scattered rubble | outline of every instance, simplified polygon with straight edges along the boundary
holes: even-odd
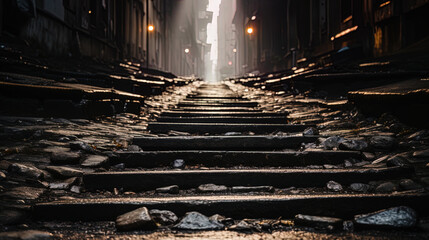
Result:
[[[178,194],[179,192],[179,186],[177,185],[171,185],[173,186],[169,186],[158,188],[156,190],[157,193],[163,193]]]
[[[145,230],[152,230],[156,228],[156,225],[154,221],[150,215],[148,210],[146,207],[142,207],[137,209],[119,216],[117,217],[116,222],[116,228],[120,231]]]
[[[223,229],[224,225],[214,221],[212,221],[207,217],[200,213],[196,212],[188,212],[182,220],[176,225],[175,226],[176,229],[189,230],[214,230]]]
[[[342,185],[334,181],[329,181],[326,185],[327,188],[332,191],[338,192],[343,190],[343,189]]]
[[[51,161],[51,163],[60,165],[71,164],[78,164],[80,160],[81,156],[79,152],[53,152],[50,159]]]
[[[96,168],[97,167],[101,167],[107,165],[108,163],[109,158],[107,156],[97,155],[90,155],[85,158],[85,159],[81,164],[81,166],[88,167]]]
[[[82,177],[81,176],[83,175],[83,171],[75,169],[75,168],[68,167],[62,166],[48,166],[47,165],[46,170],[54,175],[59,178]]]
[[[411,208],[404,206],[398,206],[400,207],[395,207],[371,213],[358,215],[354,216],[354,221],[358,224],[362,226],[378,226],[398,228],[409,228],[415,226],[417,222],[417,215],[415,211]]]
[[[172,163],[173,168],[183,168],[185,164],[185,161],[182,159],[176,159],[175,161],[174,159],[173,165]]]
[[[370,185],[361,183],[354,183],[350,185],[350,189],[357,192],[364,192],[364,193],[369,191],[370,187]]]
[[[24,176],[36,179],[40,179],[44,177],[44,172],[41,170],[33,166],[26,165],[17,163],[10,164],[8,171],[12,173],[16,173]]]
[[[153,209],[149,211],[149,212],[152,218],[157,224],[162,225],[171,225],[177,222],[178,218],[173,212],[167,210],[163,210]]]
[[[197,192],[204,193],[216,193],[225,192],[229,189],[227,187],[222,185],[208,184],[202,184],[204,185],[200,185],[197,189]]]

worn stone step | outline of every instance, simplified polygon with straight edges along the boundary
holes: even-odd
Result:
[[[222,96],[216,95],[198,95],[191,94],[187,95],[187,98],[190,99],[227,99],[242,100],[246,98],[241,97],[243,96],[235,95]]]
[[[206,111],[207,112],[201,111],[198,112],[194,111],[181,111],[175,110],[177,111],[163,111],[160,115],[164,117],[164,116],[173,117],[199,117],[216,116],[220,116],[241,117],[269,117],[273,116],[278,117],[287,116],[288,114],[289,113],[285,113],[263,112],[224,112],[214,111],[210,112]]]
[[[218,116],[210,116],[206,117],[161,117],[157,118],[157,122],[171,122],[194,123],[255,123],[284,124],[288,122],[288,118],[285,116],[276,117],[278,116],[264,117],[245,117],[237,116],[239,117]]]
[[[228,167],[241,165],[246,166],[265,167],[269,166],[274,167],[284,167],[301,166],[331,164],[342,164],[344,160],[349,158],[358,159],[362,158],[361,153],[357,151],[305,151],[301,152],[297,151],[282,152],[268,151],[196,151],[155,151],[133,152],[117,152],[116,157],[110,158],[111,164],[115,164],[124,163],[126,167],[137,167],[150,168],[167,166],[171,166],[173,161],[177,159],[184,159],[186,165],[201,165],[209,167],[218,166]]]
[[[371,212],[392,207],[406,205],[416,210],[421,218],[429,215],[429,194],[425,193],[403,194],[322,194],[300,195],[232,195],[198,196],[164,197],[114,198],[74,199],[35,204],[33,208],[33,214],[36,219],[74,221],[90,221],[115,220],[117,216],[144,206],[150,209],[160,209],[173,211],[181,218],[186,212],[197,211],[208,216],[215,214],[219,214],[236,219],[251,218],[268,218],[275,219],[280,217],[287,218],[292,218],[297,214],[319,215],[323,216],[340,217],[346,219],[352,218],[354,215]]]
[[[365,182],[390,179],[405,178],[409,177],[413,174],[413,169],[404,167],[386,167],[388,168],[366,169],[265,169],[235,170],[186,170],[178,171],[174,170],[156,171],[138,171],[108,172],[90,173],[83,176],[85,187],[89,190],[96,190],[100,189],[111,190],[114,188],[122,188],[126,190],[138,191],[153,190],[157,188],[173,185],[178,185],[180,189],[186,189],[195,188],[200,185],[210,183],[232,187],[233,186],[272,186],[277,188],[300,187],[325,187],[327,182],[332,180],[344,184],[349,184],[359,182]]]
[[[163,122],[149,122],[147,129],[154,133],[167,133],[171,130],[192,133],[210,133],[217,134],[215,133],[238,132],[251,132],[259,134],[264,133],[271,133],[276,131],[289,132],[301,132],[312,125],[292,124],[257,124],[235,123],[185,123]]]
[[[179,108],[169,109],[172,111],[179,111],[198,112],[262,112],[262,109],[251,108],[245,107],[177,107]]]
[[[282,136],[260,135],[256,135],[254,136],[183,136],[161,137],[135,137],[133,140],[133,144],[140,146],[144,150],[272,150],[295,149],[300,147],[302,143],[306,143],[315,142],[319,136]]]
[[[238,107],[248,107],[252,108],[258,106],[258,103],[256,102],[199,102],[185,101],[181,101],[177,106],[182,108],[183,107],[214,107],[219,108]]]

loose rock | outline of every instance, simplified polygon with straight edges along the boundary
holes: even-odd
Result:
[[[378,192],[383,193],[387,193],[395,191],[399,190],[398,189],[397,185],[393,184],[395,183],[390,182],[387,182],[383,183],[376,187],[375,191]]]
[[[350,189],[357,192],[366,192],[370,189],[370,185],[361,183],[353,183],[350,185]]]
[[[197,189],[197,192],[204,193],[216,193],[225,192],[229,189],[227,187],[223,185],[207,184],[202,184],[204,185],[200,185]]]
[[[173,164],[173,168],[183,168],[185,163],[186,162],[182,159],[178,159],[174,160]]]
[[[353,221],[344,221],[343,224],[343,230],[349,232],[355,231],[354,230],[354,225]]]
[[[70,148],[73,150],[81,150],[89,153],[93,153],[94,151],[94,149],[88,144],[84,142],[80,141],[73,141],[75,142],[70,142]]]
[[[327,186],[328,189],[332,191],[339,192],[337,191],[342,191],[343,189],[342,185],[334,181],[329,181],[326,186]]]
[[[399,185],[402,189],[406,190],[410,190],[419,189],[423,187],[419,184],[418,184],[412,180],[410,179],[402,179],[401,181],[400,179]]]
[[[205,216],[203,214],[196,212],[188,212],[184,218],[176,225],[175,224],[175,228],[179,229],[188,230],[210,230],[223,229],[224,227],[223,225],[217,222],[211,221]]]
[[[429,131],[427,130],[420,130],[422,131],[414,132],[416,133],[410,135],[408,138],[408,139],[413,140],[419,141],[428,137],[429,137]]]
[[[59,190],[66,190],[70,189],[73,184],[77,181],[77,178],[75,177],[67,179],[65,181],[59,182],[50,183],[49,186],[50,189]]]
[[[70,167],[58,166],[49,166],[45,168],[47,169],[46,170],[56,176],[61,178],[80,177],[83,175],[83,171],[75,169]]]
[[[147,208],[146,207],[142,207],[132,211],[124,214],[117,217],[116,222],[116,228],[121,231],[142,230],[151,230],[156,228],[156,224],[155,223],[151,217]]]
[[[297,216],[296,214],[294,221],[296,225],[308,226],[318,228],[325,229],[340,228],[343,222],[343,220],[339,218],[328,217],[320,216],[312,216],[308,215],[298,214]]]
[[[97,155],[89,155],[81,164],[82,166],[87,167],[99,167],[107,165],[109,159],[107,156]]]
[[[178,194],[179,192],[179,186],[177,185],[173,185],[171,186],[164,187],[160,188],[157,188],[156,191],[158,193],[163,193]]]
[[[386,156],[383,156],[373,161],[372,164],[378,164],[384,162],[391,156],[388,155],[384,155]]]
[[[25,177],[33,178],[35,179],[39,179],[43,178],[44,174],[45,173],[41,170],[33,166],[26,165],[22,164],[14,163],[9,166],[8,171],[12,173],[16,173]]]
[[[332,136],[328,138],[321,143],[325,149],[329,150],[334,148],[338,148],[341,142],[344,141],[344,138],[336,136]]]
[[[78,194],[82,192],[82,187],[74,185],[74,187],[73,185],[70,189],[71,192],[76,193]]]
[[[368,145],[365,141],[357,140],[343,140],[339,145],[339,149],[344,150],[348,150],[361,151],[365,150],[368,146]]]
[[[319,131],[317,129],[313,127],[308,127],[310,128],[305,129],[302,134],[304,135],[302,136],[308,136],[319,135]]]
[[[77,152],[53,152],[50,159],[51,161],[51,163],[56,164],[62,165],[63,164],[75,164],[79,163],[81,157],[79,153]]]
[[[413,153],[413,157],[418,158],[429,158],[429,149],[427,149],[425,150],[417,151]]]
[[[403,157],[398,155],[394,155],[396,156],[389,157],[386,162],[386,165],[389,167],[399,166],[400,167],[407,166],[408,164],[407,160]]]
[[[130,145],[129,147],[128,145],[127,151],[142,151],[142,150],[139,146],[135,145]]]
[[[406,206],[398,206],[400,207],[395,207],[371,213],[359,215],[354,216],[354,219],[357,224],[365,226],[378,226],[400,228],[407,228],[415,226],[417,222],[417,214],[413,209]]]
[[[390,149],[394,147],[396,143],[396,139],[390,136],[375,136],[371,138],[369,142],[370,146],[377,149]]]
[[[253,227],[252,225],[243,220],[239,222],[239,223],[228,228],[228,230],[239,231],[251,231]]]
[[[241,135],[241,132],[227,132],[223,135],[228,136]]]
[[[172,212],[167,210],[163,210],[153,209],[149,211],[149,212],[153,219],[157,224],[164,225],[170,225],[175,223],[176,221],[177,223],[178,217]]]

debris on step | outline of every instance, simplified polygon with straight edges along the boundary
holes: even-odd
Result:
[[[202,214],[198,212],[188,212],[182,220],[176,225],[175,226],[176,229],[187,230],[216,230],[223,229],[224,225],[214,221],[211,221],[209,218]]]
[[[223,185],[208,184],[204,184],[202,185],[201,185],[197,188],[197,192],[202,193],[220,193],[227,192],[228,188],[227,187]]]
[[[165,226],[167,225],[171,225],[177,222],[178,218],[175,213],[171,212],[172,211],[164,210],[153,209],[149,211],[149,212],[152,218],[157,224]]]
[[[409,228],[415,226],[417,222],[417,214],[414,209],[406,206],[399,206],[371,213],[358,215],[354,216],[354,221],[361,226],[374,227],[374,226],[379,227],[405,228]]]
[[[332,191],[337,192],[342,191],[343,189],[342,185],[340,183],[333,181],[329,181],[326,185],[327,188]]]
[[[156,228],[156,224],[149,213],[148,209],[146,207],[142,207],[137,209],[119,216],[117,218],[115,224],[116,224],[116,228],[120,231],[144,230],[152,230]]]

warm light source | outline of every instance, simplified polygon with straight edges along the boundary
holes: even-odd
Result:
[[[87,12],[90,14],[93,12],[90,10]]]
[[[251,18],[252,21],[256,20],[256,16],[254,14]]]
[[[232,65],[232,61],[229,61],[228,64],[229,65],[231,66]]]
[[[153,25],[149,25],[148,28],[149,33],[150,32],[154,31],[154,29],[155,29]]]
[[[250,34],[254,33],[253,32],[253,28],[252,27],[248,27],[247,29],[247,33]]]
[[[189,53],[190,52],[189,48],[187,48],[183,51],[185,51],[185,53]]]
[[[234,47],[233,52],[236,53],[237,51],[236,47],[235,49]]]

